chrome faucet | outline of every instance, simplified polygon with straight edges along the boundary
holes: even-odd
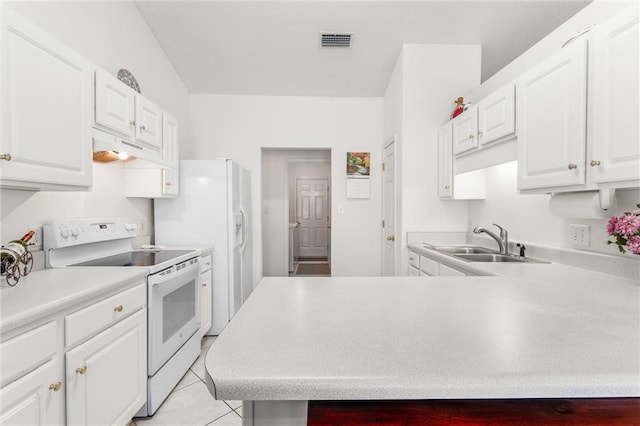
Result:
[[[502,227],[496,224],[492,224],[499,228],[500,232],[499,236],[487,229],[483,227],[479,226],[474,228],[473,232],[478,234],[481,233],[486,233],[495,240],[498,244],[500,253],[503,254],[508,254],[508,232]]]

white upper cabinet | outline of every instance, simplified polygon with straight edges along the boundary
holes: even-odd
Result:
[[[575,40],[555,55],[521,78],[517,87],[517,122],[518,130],[519,190],[553,192],[615,188],[638,187],[640,182],[639,81],[639,53],[638,6],[634,5],[595,27],[592,33],[582,39]]]
[[[136,139],[157,148],[158,150],[162,150],[162,132],[163,128],[162,121],[162,110],[156,105],[147,99],[140,95],[136,95]]]
[[[2,82],[3,122],[0,152],[1,157],[2,187],[41,190],[87,190],[92,184],[91,166],[92,66],[90,62],[40,29],[11,11],[4,9],[2,25],[2,64],[4,75]]]
[[[101,71],[97,71],[95,77],[95,121],[96,125],[106,127],[132,139],[135,138],[135,131],[136,127],[135,116],[135,97],[133,91],[116,78]]]
[[[515,86],[512,83],[496,91],[485,98],[477,104],[478,118],[478,139],[481,146],[515,134]]]
[[[114,77],[102,70],[97,70],[95,74],[95,127],[123,136],[132,142],[146,148],[143,158],[157,161],[161,159],[163,147],[162,135],[163,131],[162,109]]]
[[[453,163],[452,140],[452,122],[449,121],[440,128],[438,134],[438,193],[440,198],[448,198],[453,196]]]
[[[602,183],[640,179],[639,90],[639,29],[638,6],[623,11],[596,28],[593,35],[593,68],[590,87],[592,99],[589,118],[591,123],[590,146],[587,168],[593,182]]]
[[[165,164],[171,167],[177,168],[179,164],[179,154],[178,150],[179,142],[179,129],[177,120],[169,114],[163,111],[163,160]]]
[[[519,78],[517,84],[518,171],[518,189],[545,188],[582,184],[585,180],[586,101],[587,93],[586,81],[587,75],[587,39],[578,39]]]
[[[471,107],[458,116],[453,121],[453,149],[455,154],[459,154],[477,147],[478,145],[477,132],[477,110],[475,107]]]
[[[438,135],[438,194],[441,199],[459,200],[470,199],[482,199],[486,198],[486,183],[485,170],[479,170],[467,173],[455,175],[455,167],[453,155],[453,128],[456,120],[445,123],[439,130]]]

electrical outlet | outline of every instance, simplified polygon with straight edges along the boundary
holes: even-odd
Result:
[[[577,246],[590,246],[590,227],[587,225],[569,224],[569,233],[570,244]]]
[[[35,231],[35,233],[28,243],[29,249],[32,251],[39,250],[43,250],[43,227],[40,225],[30,225],[27,231]]]

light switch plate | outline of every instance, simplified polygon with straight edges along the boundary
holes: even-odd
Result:
[[[569,224],[569,239],[571,244],[577,246],[590,246],[590,227],[587,225]]]

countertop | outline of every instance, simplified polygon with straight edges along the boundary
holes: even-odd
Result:
[[[640,286],[637,282],[601,274],[595,277],[586,275],[575,281],[559,277],[530,278],[500,276],[478,277],[332,277],[264,278],[209,350],[206,357],[207,385],[217,399],[238,400],[400,399],[613,397],[640,396]]]
[[[0,292],[0,334],[4,334],[24,325],[46,318],[51,315],[92,299],[132,286],[137,282],[144,283],[148,272],[145,268],[59,268],[34,271],[28,275],[22,277],[17,285],[13,287],[1,287]]]

